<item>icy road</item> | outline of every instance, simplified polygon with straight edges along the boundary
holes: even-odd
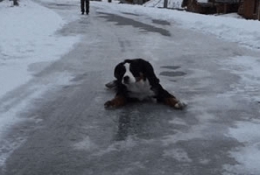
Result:
[[[82,35],[82,39],[75,45],[74,49],[50,66],[34,65],[40,67],[44,67],[30,82],[15,90],[8,98],[15,103],[33,93],[29,87],[37,85],[43,85],[47,82],[56,81],[55,77],[59,76],[69,80],[68,84],[50,89],[39,98],[21,114],[21,118],[28,119],[12,127],[6,138],[6,152],[10,151],[9,147],[15,148],[5,162],[0,171],[0,175],[259,175],[260,150],[260,136],[259,132],[260,124],[260,104],[259,91],[260,77],[258,69],[260,52],[243,48],[235,43],[227,42],[210,35],[196,31],[179,28],[178,23],[155,19],[135,13],[113,13],[100,3],[92,2],[89,16],[82,16],[78,19],[65,25],[61,30],[57,31],[57,35],[64,36]],[[106,89],[104,85],[113,79],[113,68],[119,62],[127,58],[140,58],[144,58],[151,62],[163,86],[169,91],[188,104],[187,110],[177,111],[165,106],[150,102],[138,103],[114,110],[105,110],[103,104],[114,96],[113,92]],[[80,13],[78,3],[73,4],[47,3],[41,4],[60,14],[65,18],[69,18],[71,13]]]

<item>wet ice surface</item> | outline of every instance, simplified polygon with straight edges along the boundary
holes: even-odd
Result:
[[[91,126],[87,130],[88,136],[77,143],[73,145],[74,149],[88,152],[89,162],[99,162],[91,164],[90,168],[87,168],[84,173],[91,173],[98,174],[105,171],[109,174],[119,174],[123,172],[126,174],[138,173],[151,174],[169,174],[172,172],[183,174],[194,174],[194,172],[206,174],[220,174],[225,171],[222,169],[223,164],[236,164],[236,160],[229,156],[228,151],[241,144],[226,135],[227,131],[227,126],[231,119],[224,113],[219,114],[218,117],[223,119],[227,117],[227,121],[220,122],[216,117],[215,112],[206,112],[201,109],[191,107],[185,111],[176,111],[155,103],[149,102],[133,104],[120,109],[100,112],[98,116],[95,115],[98,107],[92,106],[93,114]],[[96,98],[97,102],[102,104],[102,98]],[[237,115],[236,110],[232,112]],[[101,116],[103,122],[99,121]]]
[[[159,33],[164,36],[171,36],[171,34],[166,30],[164,28],[158,27],[148,24],[137,21],[139,20],[130,19],[132,18],[127,18],[120,16],[112,14],[101,12],[98,13],[101,14],[104,19],[105,17],[108,21],[112,22],[116,22],[116,25],[124,25],[122,26],[129,25],[138,28],[139,28],[145,31],[150,32],[155,32]],[[160,20],[156,20],[158,24],[158,22]]]

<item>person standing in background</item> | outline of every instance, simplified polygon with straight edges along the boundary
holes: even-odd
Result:
[[[89,13],[89,0],[81,0],[81,11],[83,16],[86,11],[87,16]]]

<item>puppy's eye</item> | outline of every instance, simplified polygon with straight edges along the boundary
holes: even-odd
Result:
[[[140,75],[140,71],[137,69],[132,67],[131,69],[130,67],[130,70],[134,77],[139,77]]]
[[[140,77],[140,72],[136,72],[132,74],[135,76],[133,77]]]

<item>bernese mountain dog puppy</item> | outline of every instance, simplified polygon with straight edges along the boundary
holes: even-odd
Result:
[[[172,107],[176,109],[183,109],[186,105],[178,100],[175,96],[171,94],[163,88],[159,82],[159,79],[155,76],[154,70],[152,66],[149,62],[140,58],[138,59],[128,59],[120,63],[115,67],[114,72],[115,80],[105,85],[109,88],[116,90],[116,95],[113,99],[108,101],[104,104],[106,108],[114,107],[112,108],[120,107],[126,104],[131,101],[136,101],[136,100],[140,101],[151,98],[156,98],[157,102],[165,104]]]

